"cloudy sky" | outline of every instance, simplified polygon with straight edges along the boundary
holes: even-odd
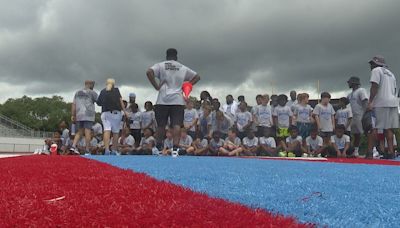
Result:
[[[368,86],[369,71],[368,60],[375,54],[384,55],[393,72],[400,75],[400,0],[373,1],[369,0],[346,1],[342,0],[289,0],[285,1],[257,0],[204,0],[200,1],[168,0],[148,0],[144,1],[126,0],[16,0],[10,1],[0,0],[0,103],[11,97],[54,95],[62,95],[69,102],[75,90],[81,88],[85,79],[94,79],[97,83],[96,89],[101,89],[107,76],[114,76],[125,97],[130,92],[136,92],[140,103],[148,99],[155,100],[155,94],[144,73],[149,66],[164,59],[166,48],[173,47],[178,49],[180,61],[200,74],[203,78],[195,88],[194,95],[198,95],[201,90],[210,90],[214,96],[222,98],[228,93],[235,95],[245,94],[251,103],[257,93],[286,93],[291,89],[308,92],[316,96],[316,83],[319,79],[321,90],[331,91],[337,96],[343,95],[347,90],[346,80],[352,75],[360,76],[364,85]]]

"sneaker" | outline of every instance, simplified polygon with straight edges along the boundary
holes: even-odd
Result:
[[[80,155],[79,150],[74,147],[71,147],[69,151],[73,154],[76,155]]]
[[[302,157],[306,158],[309,157],[307,153],[303,153],[302,156]]]
[[[380,155],[378,151],[376,150],[374,151],[373,152],[373,158],[376,159],[380,159]]]
[[[287,157],[287,155],[288,155],[286,151],[283,151],[278,153],[279,157]]]
[[[359,154],[358,151],[354,151],[353,156],[357,158],[358,156],[359,158]]]
[[[287,155],[287,157],[296,157],[296,155],[292,152],[288,152]]]
[[[179,149],[175,150],[174,149],[171,153],[172,158],[173,157],[175,157],[179,156]]]
[[[157,147],[153,147],[152,150],[152,155],[156,155],[157,156],[161,155],[161,153],[158,149]]]

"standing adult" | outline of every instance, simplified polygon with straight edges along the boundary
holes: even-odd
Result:
[[[189,82],[194,85],[200,80],[200,76],[194,71],[178,62],[178,53],[176,49],[171,48],[166,51],[166,61],[157,63],[148,69],[146,73],[149,81],[158,92],[159,90],[157,101],[155,107],[155,115],[158,126],[157,131],[157,144],[161,146],[165,135],[165,129],[169,118],[170,124],[173,128],[173,139],[174,149],[177,149],[179,145],[180,133],[184,118],[185,100],[183,96],[182,86],[184,82]],[[156,80],[157,77],[158,83]]]
[[[118,143],[119,133],[121,129],[120,122],[121,124],[122,115],[121,110],[127,116],[122,97],[118,88],[115,87],[115,80],[110,78],[106,82],[106,88],[101,91],[99,96],[97,100],[97,104],[102,107],[102,112],[101,117],[103,124],[104,131],[103,135],[103,139],[105,150],[105,155],[115,155],[119,154],[117,150],[118,148]],[[112,148],[110,152],[110,144],[111,132],[112,134]]]
[[[293,90],[290,93],[290,99],[287,103],[287,106],[291,107],[292,110],[292,112],[295,106],[296,105],[298,104],[297,97],[297,92]]]
[[[394,150],[393,142],[394,132],[393,130],[398,128],[399,122],[399,118],[398,109],[399,101],[397,97],[397,84],[396,79],[394,75],[388,68],[385,61],[384,57],[380,56],[374,56],[369,62],[371,70],[371,74],[370,83],[371,81],[370,96],[368,106],[368,110],[374,110],[376,117],[376,129],[383,130],[388,143],[388,150],[384,157],[391,159],[395,157]]]
[[[75,123],[77,131],[70,151],[79,154],[79,152],[76,148],[76,146],[83,135],[85,135],[85,149],[84,153],[89,155],[90,151],[89,149],[91,138],[91,131],[94,124],[95,118],[95,102],[97,101],[98,95],[93,89],[96,82],[87,80],[84,88],[76,92],[73,101],[71,111],[72,116],[71,117],[71,121]]]
[[[348,85],[352,90],[350,94],[346,97],[349,99],[351,108],[352,110],[353,116],[351,124],[351,132],[354,136],[354,149],[355,147],[354,155],[358,156],[361,137],[362,134],[364,133],[362,125],[362,118],[367,108],[368,104],[368,98],[367,93],[365,89],[361,87],[360,78],[358,77],[349,77],[351,78],[347,81]]]
[[[234,115],[235,116],[238,109],[238,104],[234,99],[232,95],[227,95],[226,98],[226,104],[223,105],[223,110],[225,115],[226,115],[232,120],[234,119]]]

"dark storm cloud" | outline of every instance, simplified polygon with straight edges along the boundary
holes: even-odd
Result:
[[[400,74],[400,48],[398,44],[400,37],[400,15],[397,11],[400,7],[400,1],[371,1],[241,1],[235,0],[227,1],[108,1],[104,0],[80,1],[40,1],[3,1],[0,10],[0,80],[26,86],[26,92],[33,94],[46,92],[50,93],[67,92],[81,86],[84,79],[94,79],[101,82],[110,75],[116,78],[118,83],[131,86],[151,88],[144,74],[147,67],[164,58],[165,48],[177,47],[181,61],[201,74],[203,87],[215,88],[220,85],[236,87],[242,83],[251,81],[260,90],[273,84],[280,90],[308,88],[320,80],[322,90],[336,91],[346,89],[345,81],[351,75],[362,76],[364,85],[368,82],[369,72],[367,62],[375,53],[384,55],[395,73]]]

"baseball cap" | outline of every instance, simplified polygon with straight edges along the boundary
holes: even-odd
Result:
[[[360,80],[360,78],[358,77],[353,77],[355,76],[351,77],[350,78],[347,82],[351,84],[360,85],[361,85]]]
[[[384,57],[380,55],[377,55],[373,57],[369,62],[370,63],[374,63],[379,66],[387,66],[385,61]]]

